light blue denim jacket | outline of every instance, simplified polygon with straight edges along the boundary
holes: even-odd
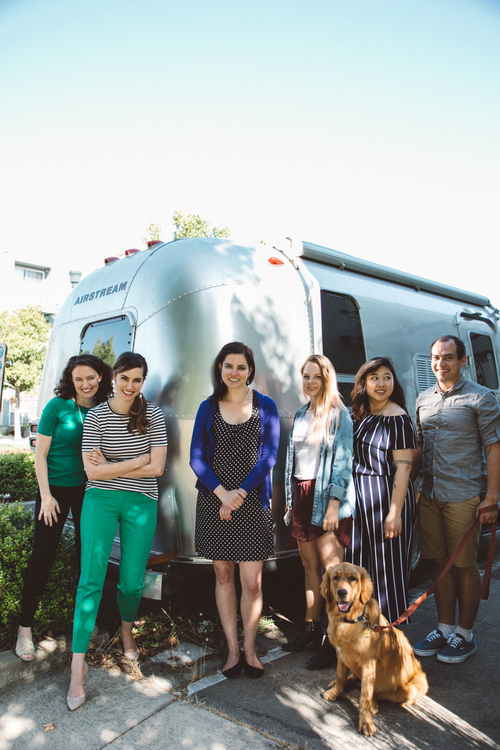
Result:
[[[355,514],[355,498],[352,477],[353,427],[351,416],[346,409],[341,408],[337,426],[337,413],[334,409],[330,435],[326,444],[324,439],[319,446],[320,453],[319,466],[316,479],[312,519],[311,524],[322,527],[330,498],[336,498],[340,501],[339,512],[339,521]],[[309,403],[297,409],[288,442],[285,470],[285,491],[287,508],[290,512],[293,504],[293,471],[294,465],[293,434],[295,426],[304,414],[308,407]]]

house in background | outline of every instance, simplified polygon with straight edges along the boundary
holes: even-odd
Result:
[[[0,311],[12,312],[30,305],[39,305],[47,321],[52,325],[61,306],[73,287],[81,280],[82,272],[74,269],[74,264],[69,256],[48,244],[42,245],[36,241],[28,242],[21,242],[0,250]],[[11,401],[13,394],[12,389],[4,388],[0,416],[0,432],[5,433],[14,423],[14,413]],[[26,423],[36,415],[37,396],[22,394],[21,424]]]

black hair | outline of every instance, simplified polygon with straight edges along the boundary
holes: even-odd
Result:
[[[227,392],[227,387],[222,380],[220,367],[228,354],[240,354],[244,356],[250,369],[247,384],[253,383],[255,375],[255,363],[253,351],[248,346],[241,342],[231,342],[222,347],[217,356],[213,364],[213,369],[214,391],[210,398],[211,403],[215,403],[223,399]]]
[[[456,346],[456,350],[458,359],[461,360],[466,354],[465,344],[462,340],[457,337],[453,335],[444,335],[434,341],[431,345],[430,350],[432,356],[432,349],[436,343],[444,343],[448,341],[454,342]]]
[[[93,399],[94,406],[109,399],[113,393],[112,380],[112,369],[100,358],[91,354],[81,354],[70,357],[54,390],[55,396],[66,400],[76,397],[76,392],[72,377],[73,370],[79,366],[86,366],[91,368],[101,376],[101,380],[96,394]]]
[[[368,375],[376,371],[381,367],[385,367],[391,371],[394,382],[394,388],[389,400],[395,403],[401,407],[407,413],[406,403],[404,391],[397,377],[392,360],[387,357],[377,357],[371,359],[363,364],[356,374],[354,387],[351,392],[352,404],[352,415],[354,419],[361,420],[370,414],[369,401],[366,390],[366,380]]]

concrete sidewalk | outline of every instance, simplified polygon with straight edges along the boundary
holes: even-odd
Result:
[[[50,747],[59,750],[97,750],[111,744],[118,750],[131,750],[135,748],[186,748],[190,750],[243,750],[250,747],[259,750],[277,748],[276,741],[258,730],[204,706],[196,694],[196,684],[206,689],[208,680],[213,686],[219,681],[227,682],[220,672],[222,659],[206,661],[202,658],[182,673],[174,674],[167,670],[161,656],[140,663],[142,677],[133,671],[130,676],[117,668],[108,670],[89,666],[86,688],[86,703],[72,714],[66,708],[65,697],[69,682],[69,651],[63,652],[63,643],[59,642],[52,650],[52,656],[43,656],[39,664],[22,662],[11,652],[25,676],[0,690],[0,750]],[[50,658],[66,661],[65,666],[46,671]],[[276,645],[274,641],[263,636],[260,647],[265,649]],[[291,746],[287,743],[280,743],[283,750]],[[277,629],[273,637],[282,636]],[[178,660],[183,656],[180,652],[175,654]],[[271,657],[263,657],[265,663]]]
[[[463,664],[454,666],[440,663],[434,657],[421,660],[430,685],[429,693],[417,706],[407,709],[385,702],[380,702],[380,711],[374,720],[378,733],[371,739],[357,733],[359,690],[354,689],[336,703],[326,703],[320,695],[334,676],[334,669],[312,673],[303,667],[308,654],[285,654],[277,648],[284,638],[279,629],[260,637],[260,646],[269,648],[264,678],[253,681],[242,677],[230,681],[218,676],[203,677],[203,672],[214,671],[221,666],[220,660],[202,662],[188,676],[195,681],[186,684],[186,675],[176,675],[166,672],[161,662],[141,662],[143,677],[137,680],[117,669],[88,668],[86,704],[71,714],[64,705],[69,679],[69,665],[27,677],[0,690],[0,750],[23,750],[49,747],[58,750],[97,750],[110,744],[115,750],[140,750],[167,748],[174,750],[225,750],[285,748],[316,750],[356,750],[370,747],[379,750],[481,750],[500,748],[500,717],[499,713],[500,677],[498,644],[500,633],[500,574],[495,571],[489,602],[482,602],[474,631],[479,651]],[[419,608],[406,632],[411,642],[419,640],[435,627],[435,604],[432,596]],[[55,729],[43,731],[51,723]]]

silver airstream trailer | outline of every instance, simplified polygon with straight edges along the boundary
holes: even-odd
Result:
[[[273,476],[273,513],[275,528],[275,556],[266,566],[277,567],[298,556],[288,529],[283,523],[284,507],[283,471],[286,440],[294,412],[302,402],[300,366],[311,352],[324,352],[336,366],[341,393],[348,404],[356,370],[368,358],[384,354],[392,358],[403,385],[411,414],[418,394],[434,382],[429,353],[430,342],[447,332],[462,337],[467,348],[466,376],[483,384],[499,396],[499,361],[498,314],[487,298],[379,266],[317,245],[302,243],[280,249],[242,244],[227,239],[203,238],[153,244],[144,251],[128,251],[122,259],[113,259],[81,281],[63,305],[52,330],[39,399],[39,412],[51,396],[53,387],[70,355],[84,351],[97,354],[111,363],[122,351],[135,350],[146,356],[150,371],[145,386],[145,397],[161,407],[166,418],[169,442],[167,469],[160,481],[157,530],[151,553],[144,595],[156,598],[175,589],[187,571],[210,562],[197,556],[194,546],[196,495],[195,478],[189,466],[190,440],[198,405],[212,393],[211,366],[218,350],[229,341],[242,340],[254,350],[256,362],[255,387],[277,401],[282,423],[280,450]],[[112,560],[119,560],[119,541],[113,547]]]

